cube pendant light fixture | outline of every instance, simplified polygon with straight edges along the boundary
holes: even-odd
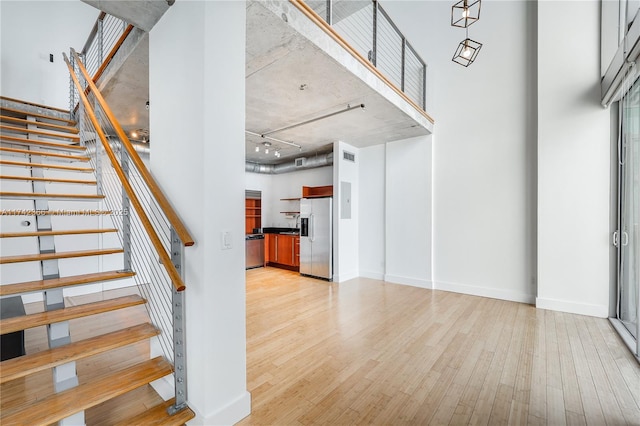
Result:
[[[481,0],[476,0],[475,2],[467,0],[461,0],[452,6],[451,19],[451,25],[457,27],[466,28],[479,20],[480,16]]]
[[[467,67],[472,63],[473,63],[477,56],[482,44],[471,39],[467,37],[466,39],[460,42],[452,59],[452,61],[464,66]]]
[[[480,10],[481,0],[477,0],[470,3],[469,0],[461,0],[452,6],[451,25],[456,27],[465,28],[466,32],[466,37],[458,46],[453,56],[452,61],[460,65],[467,67],[474,62],[478,54],[482,44],[469,38],[469,26],[476,22],[480,17]]]

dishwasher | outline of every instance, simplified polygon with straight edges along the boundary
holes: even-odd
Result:
[[[264,266],[264,234],[250,234],[246,236],[246,269],[258,268]]]

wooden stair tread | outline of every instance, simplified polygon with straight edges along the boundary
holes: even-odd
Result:
[[[60,210],[54,209],[52,210],[32,210],[28,211],[20,210],[0,210],[0,215],[5,216],[59,216],[57,215],[66,216],[88,216],[110,215],[114,212],[110,210],[87,209],[89,210]]]
[[[84,172],[88,173],[94,171],[94,168],[81,167],[52,164],[35,163],[18,161],[14,161],[0,160],[0,165],[14,166],[27,167],[32,167],[48,169],[55,169],[71,171]]]
[[[146,303],[146,300],[137,295],[131,295],[112,299],[75,306],[72,306],[61,309],[43,312],[10,318],[0,320],[0,334],[5,334],[17,331],[24,330],[53,323],[65,321],[117,310]]]
[[[13,133],[28,134],[41,135],[47,137],[67,139],[77,142],[79,142],[80,139],[78,135],[74,134],[56,132],[46,131],[48,130],[30,129],[0,124],[0,132],[7,131]]]
[[[3,134],[0,134],[0,141],[7,143],[14,143],[30,145],[39,146],[45,147],[51,149],[66,150],[83,151],[86,149],[81,146],[68,144],[45,141],[36,140],[11,136]]]
[[[47,193],[34,193],[12,192],[0,192],[0,197],[10,199],[30,199],[43,198],[55,200],[100,200],[105,198],[105,195],[85,194],[69,194]]]
[[[108,249],[85,250],[77,251],[58,252],[48,253],[42,253],[0,257],[0,264],[5,264],[35,261],[40,261],[56,259],[61,259],[78,257],[82,257],[120,253],[125,251],[121,248],[112,248]]]
[[[101,282],[132,277],[136,273],[131,271],[109,271],[78,275],[45,280],[40,280],[24,282],[12,284],[7,284],[0,286],[0,296],[5,296],[31,292],[71,286],[87,284],[97,282]]]
[[[96,185],[98,181],[92,180],[80,180],[74,179],[52,178],[43,177],[21,176],[14,176],[0,175],[0,179],[9,180],[16,180],[39,181],[57,183],[81,184]]]
[[[16,115],[25,117],[30,116],[43,119],[54,121],[67,123],[67,124],[72,126],[76,124],[76,122],[72,120],[51,116],[45,114],[30,112],[15,108],[3,106],[0,106],[0,112],[7,112]]]
[[[66,114],[70,114],[70,110],[61,108],[47,105],[24,100],[5,96],[0,96],[0,99],[12,102],[21,104],[49,110],[58,112]]]
[[[156,380],[172,372],[172,367],[164,358],[159,357],[130,367],[104,375],[89,383],[83,383],[78,386],[59,393],[50,395],[16,410],[4,410],[0,419],[1,424],[47,425],[94,406]]]
[[[51,123],[41,122],[14,117],[2,115],[0,115],[0,122],[9,122],[18,124],[29,125],[34,125],[40,128],[45,128],[62,131],[64,132],[77,134],[80,131],[75,127],[55,124]]]
[[[167,411],[168,407],[175,404],[175,398],[171,398],[163,403],[157,405],[135,416],[115,424],[114,426],[130,426],[134,425],[157,426],[179,426],[184,424],[195,417],[195,413],[188,407],[173,415],[169,415]]]
[[[84,229],[62,230],[52,230],[42,231],[24,232],[0,233],[0,238],[30,237],[52,236],[59,235],[67,235],[90,234],[109,233],[119,231],[115,228],[101,228],[99,229]]]
[[[62,159],[72,161],[86,162],[90,160],[90,158],[86,156],[77,156],[65,154],[55,153],[44,151],[36,151],[21,149],[4,147],[0,147],[0,153],[4,152],[29,155],[31,156],[50,157],[56,159]]]
[[[131,344],[150,338],[160,333],[151,323],[144,323],[113,332],[100,335],[66,345],[3,361],[0,365],[0,383],[4,383],[14,379],[27,376],[34,373],[66,363],[88,357]]]

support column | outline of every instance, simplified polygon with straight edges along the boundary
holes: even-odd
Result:
[[[195,246],[185,248],[182,265],[185,271],[185,317],[187,380],[187,403],[198,414],[194,424],[233,424],[250,413],[250,396],[246,387],[246,343],[244,245],[244,198],[245,46],[246,4],[242,2],[181,2],[177,1],[167,12],[149,34],[150,108],[150,131],[155,136],[150,169],[195,238]],[[220,243],[224,234],[230,235],[231,247],[225,247]]]

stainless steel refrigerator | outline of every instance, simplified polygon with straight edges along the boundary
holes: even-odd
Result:
[[[323,198],[303,198],[300,202],[300,274],[326,279],[331,281],[333,273],[332,226],[332,197],[325,197]]]

